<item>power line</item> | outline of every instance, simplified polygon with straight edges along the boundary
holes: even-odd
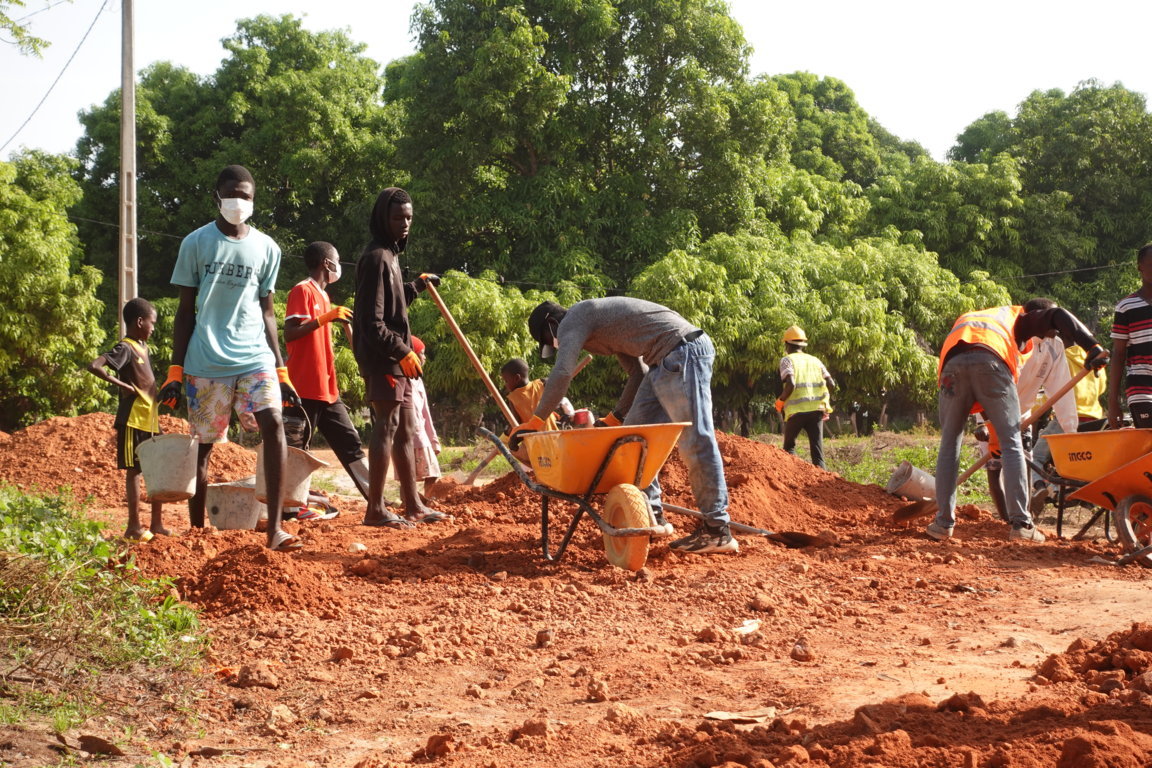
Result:
[[[16,138],[27,125],[45,102],[68,68],[83,45],[107,5],[108,0],[104,0],[98,12],[62,69],[39,102],[28,117],[19,127],[16,131],[0,148],[0,153]]]
[[[23,22],[30,18],[53,8],[66,2],[72,2],[72,0],[56,0],[56,1],[40,9],[31,12],[22,17],[14,20],[18,23]]]

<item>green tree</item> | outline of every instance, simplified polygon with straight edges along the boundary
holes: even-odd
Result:
[[[898,242],[896,232],[843,247],[819,242],[803,231],[786,238],[777,233],[765,236],[719,235],[704,243],[696,254],[677,250],[650,266],[633,281],[631,293],[669,306],[709,333],[718,349],[712,388],[717,408],[737,414],[742,431],[749,431],[757,414],[767,413],[781,388],[777,370],[783,351],[780,339],[787,326],[799,323],[812,339],[813,352],[825,362],[841,386],[837,401],[875,400],[882,389],[899,390],[910,403],[929,407],[935,395],[935,353],[957,315],[972,309],[1007,303],[1007,293],[981,273],[962,283],[921,247]]]
[[[5,316],[0,324],[0,426],[10,430],[59,413],[70,415],[94,408],[105,400],[101,383],[81,368],[97,356],[105,336],[98,323],[102,306],[94,295],[101,277],[93,267],[77,267],[79,248],[75,227],[68,219],[68,210],[81,194],[71,175],[75,162],[65,157],[32,151],[15,156],[12,162],[0,162],[0,306]]]
[[[872,232],[881,232],[889,226],[906,233],[918,232],[925,248],[940,254],[941,264],[963,278],[976,269],[999,275],[1019,274],[1019,220],[1025,205],[1022,199],[1019,163],[1007,155],[998,155],[989,163],[939,163],[927,157],[918,158],[896,174],[883,176],[866,191],[870,206],[868,220]]]
[[[217,174],[226,164],[239,163],[252,170],[257,186],[253,224],[273,237],[287,254],[281,283],[290,285],[304,274],[303,263],[290,257],[314,239],[334,242],[346,263],[355,261],[367,237],[367,219],[378,190],[406,179],[392,168],[390,159],[398,122],[397,108],[383,105],[379,64],[362,55],[365,46],[336,31],[309,33],[296,18],[263,16],[239,22],[237,33],[223,42],[228,55],[213,76],[202,78],[164,61],[143,71],[137,90],[141,293],[154,297],[172,293],[169,280],[181,237],[215,217],[211,195]],[[117,221],[119,157],[119,94],[115,92],[101,105],[81,115],[86,133],[77,146],[85,198],[77,213],[98,223],[81,223],[90,262],[108,273],[117,258],[116,231],[106,224]],[[347,288],[342,283],[335,288],[339,298]]]
[[[545,285],[565,278],[586,285],[619,286],[657,254],[692,244],[714,232],[744,226],[756,212],[756,195],[769,165],[782,156],[789,117],[775,86],[745,81],[747,48],[740,30],[720,0],[599,0],[562,4],[528,0],[434,0],[421,8],[414,20],[419,52],[387,69],[386,97],[405,103],[406,120],[398,158],[411,173],[414,196],[428,226],[421,247],[424,265],[438,271],[452,266],[475,274],[487,269]]]
[[[795,128],[791,140],[791,160],[795,166],[834,181],[847,180],[866,187],[880,175],[886,163],[896,156],[910,158],[927,156],[925,150],[917,144],[900,141],[880,126],[859,106],[851,89],[842,81],[832,77],[820,77],[806,71],[772,77],[771,81],[786,94],[795,118]]]

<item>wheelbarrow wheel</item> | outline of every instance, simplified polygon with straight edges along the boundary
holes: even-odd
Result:
[[[1152,498],[1142,495],[1131,495],[1122,499],[1113,512],[1113,521],[1119,540],[1128,552],[1134,552],[1152,544]],[[1145,555],[1135,560],[1143,567],[1152,568],[1152,556]]]
[[[619,484],[610,489],[606,496],[603,518],[606,522],[616,528],[645,528],[652,526],[652,514],[648,499],[637,486],[629,484]],[[604,533],[604,542],[606,557],[611,564],[630,571],[638,571],[646,562],[650,541],[650,536],[614,536]]]

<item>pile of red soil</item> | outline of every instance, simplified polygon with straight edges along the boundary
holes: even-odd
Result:
[[[29,492],[54,493],[67,488],[78,501],[91,497],[100,505],[118,505],[124,503],[124,471],[116,469],[116,448],[114,416],[104,413],[93,413],[77,417],[55,417],[8,435],[0,444],[0,479]],[[255,453],[227,442],[214,448],[209,469],[210,482],[228,482],[253,475],[255,471]],[[190,430],[186,421],[168,416],[161,416],[161,430],[166,433],[186,433]]]
[[[865,486],[847,481],[838,475],[818,468],[773,446],[731,435],[717,432],[730,498],[730,515],[733,520],[773,531],[796,530],[814,533],[828,528],[841,532],[855,530],[862,525],[874,525],[884,520],[903,503],[876,485]],[[695,508],[687,470],[676,451],[659,476],[665,497],[673,504]]]
[[[1096,644],[1082,638],[1074,641],[1064,653],[1051,655],[1037,670],[1042,680],[1055,683],[1079,681],[1086,683],[1091,690],[1107,694],[1116,691],[1128,690],[1128,698],[1137,699],[1152,692],[1152,624],[1136,623],[1130,629],[1116,632]]]

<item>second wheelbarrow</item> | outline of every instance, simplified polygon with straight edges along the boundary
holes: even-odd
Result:
[[[1152,429],[1123,429],[1089,433],[1048,436],[1057,470],[1061,475],[1076,477],[1089,483],[1068,497],[1073,500],[1082,500],[1110,510],[1117,536],[1128,552],[1117,562],[1120,566],[1134,561],[1145,567],[1152,567],[1152,451]]]
[[[632,571],[640,570],[646,561],[651,536],[664,533],[663,528],[657,524],[647,498],[642,490],[652,482],[667,459],[687,421],[663,424],[637,425],[529,433],[522,437],[535,478],[515,462],[509,449],[496,434],[482,428],[478,431],[502,452],[524,484],[542,496],[541,519],[541,544],[545,561],[556,562],[563,556],[582,517],[587,514],[603,532],[606,558],[614,565]],[[575,505],[577,509],[555,551],[550,550],[549,499],[558,499]],[[593,496],[606,494],[603,515],[592,504]]]

